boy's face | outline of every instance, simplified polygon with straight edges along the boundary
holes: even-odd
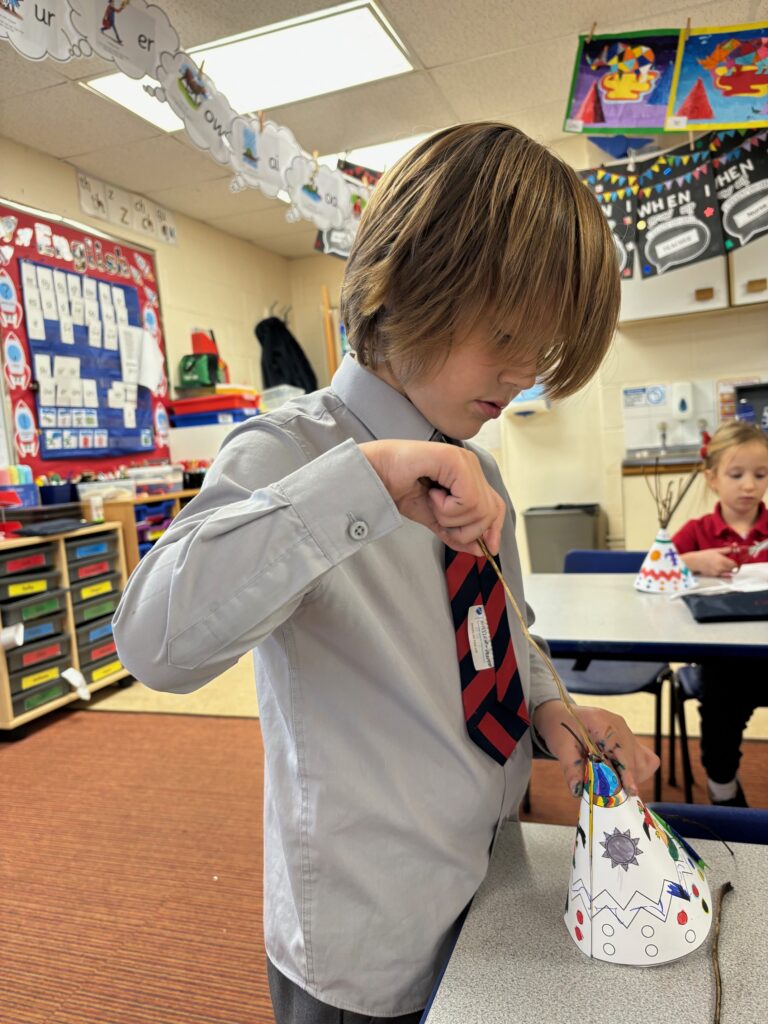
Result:
[[[532,386],[536,377],[536,359],[503,356],[501,348],[491,337],[486,325],[481,322],[463,336],[457,338],[446,360],[436,369],[404,385],[398,383],[398,365],[393,365],[394,376],[384,371],[379,374],[404,394],[432,425],[447,436],[461,441],[473,437],[487,421],[499,417],[504,407],[521,391]]]

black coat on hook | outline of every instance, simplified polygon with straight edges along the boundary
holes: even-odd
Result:
[[[272,316],[260,321],[255,328],[255,334],[262,347],[261,368],[264,388],[285,384],[301,388],[308,393],[317,389],[317,378],[300,345],[280,318]]]

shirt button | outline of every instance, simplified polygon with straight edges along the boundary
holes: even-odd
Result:
[[[359,541],[363,540],[367,537],[369,530],[367,523],[361,520],[357,520],[352,522],[348,528],[348,534],[351,539]]]

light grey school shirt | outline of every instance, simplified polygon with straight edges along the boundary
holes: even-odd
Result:
[[[442,544],[428,529],[403,518],[357,444],[375,439],[430,440],[434,429],[406,398],[347,356],[329,387],[293,401],[266,416],[250,419],[230,433],[197,495],[133,572],[114,619],[119,657],[130,672],[152,689],[190,693],[220,674],[253,647],[265,758],[264,896],[266,949],[280,972],[326,1004],[371,1016],[396,1016],[425,1006],[459,916],[484,878],[501,820],[515,813],[529,778],[532,747],[530,729],[503,768],[469,739],[464,719],[454,631],[444,577]],[[559,695],[542,661],[527,645],[513,611],[508,614],[528,709]],[[523,590],[511,504],[500,547],[504,574],[522,608]],[[500,494],[507,495],[494,460],[477,450],[487,477]]]

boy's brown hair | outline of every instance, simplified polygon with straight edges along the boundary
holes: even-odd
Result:
[[[341,298],[341,314],[349,341],[362,364],[372,367],[398,359],[402,383],[429,372],[445,358],[456,335],[489,317],[490,335],[510,357],[537,355],[538,374],[552,398],[573,394],[595,374],[615,332],[620,298],[617,254],[609,227],[594,197],[560,158],[512,126],[494,122],[477,122],[445,128],[420,143],[382,177],[365,211],[347,264]]]
[[[763,443],[768,451],[768,437],[757,424],[736,420],[732,420],[721,425],[715,432],[707,443],[704,455],[704,468],[710,474],[715,473],[722,456],[728,449],[755,441]]]

